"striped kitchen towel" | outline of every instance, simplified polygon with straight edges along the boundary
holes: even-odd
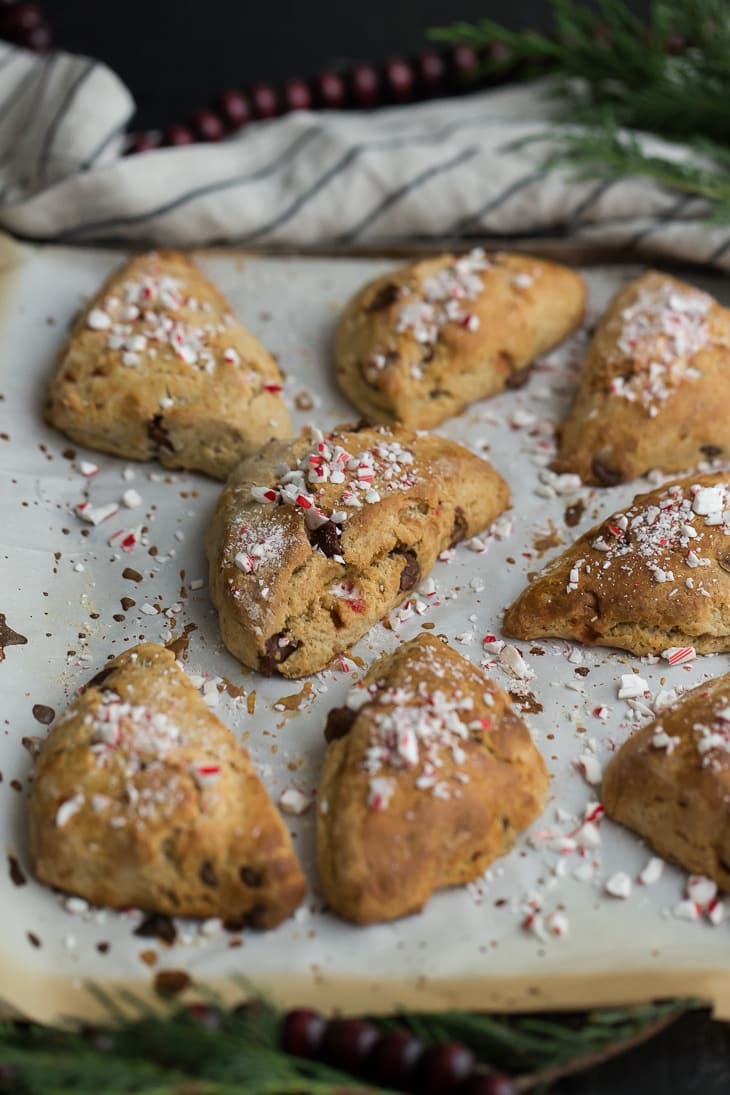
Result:
[[[545,143],[520,143],[522,138],[548,134],[554,127],[555,105],[545,81],[373,112],[293,113],[275,121],[254,124],[222,143],[157,150],[124,158],[124,130],[135,108],[128,90],[106,66],[88,59],[59,52],[43,59],[0,43],[0,227],[24,239],[67,242],[132,241],[175,246],[228,243],[257,246],[360,245],[443,238],[559,236],[592,244],[631,248],[678,259],[730,267],[730,229],[704,223],[705,204],[643,180],[579,181],[564,172],[542,172]],[[646,145],[662,148],[662,143],[645,136]]]

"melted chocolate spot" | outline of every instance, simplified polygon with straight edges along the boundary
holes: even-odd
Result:
[[[242,883],[249,888],[257,888],[263,885],[264,877],[261,870],[248,866],[243,866],[239,872]]]
[[[392,305],[399,297],[401,292],[400,288],[397,284],[390,282],[381,287],[372,299],[367,310],[370,312],[380,311]]]
[[[186,989],[192,982],[189,974],[184,971],[178,970],[161,970],[155,975],[154,982],[155,991],[160,995],[164,997],[171,997],[177,995]]]
[[[519,389],[525,386],[529,379],[533,366],[530,364],[518,370],[510,372],[506,379],[505,384],[506,388],[511,389]]]
[[[329,711],[324,732],[325,739],[329,743],[346,736],[359,713],[344,705],[343,707],[335,708]]]
[[[21,634],[14,631],[6,622],[6,618],[4,614],[0,612],[0,663],[5,657],[4,647],[14,645],[25,645],[28,641],[26,637]]]
[[[170,945],[176,941],[177,931],[174,922],[170,917],[157,913],[150,913],[133,932],[134,936],[154,938]]]
[[[266,639],[266,653],[259,661],[259,671],[269,675],[275,672],[278,666],[285,661],[298,649],[301,643],[286,636],[284,632],[280,632]]]
[[[449,546],[452,547],[463,541],[467,533],[468,525],[463,509],[457,506],[455,510],[454,523]]]
[[[717,562],[721,569],[722,569],[730,574],[730,552],[726,552],[722,554],[717,556]]]
[[[723,452],[722,447],[710,444],[700,446],[700,451],[709,459],[713,459],[722,456]]]
[[[148,423],[147,430],[148,438],[152,445],[155,453],[164,448],[171,452],[175,451],[174,447],[170,439],[169,433],[163,422],[163,416],[158,414]]]
[[[405,560],[405,564],[401,573],[399,587],[401,592],[405,592],[415,587],[419,582],[421,575],[421,569],[420,564],[416,555],[412,550],[407,550],[402,553]]]
[[[27,879],[17,859],[9,853],[7,857],[10,878],[14,885],[19,887],[27,884]]]
[[[591,469],[594,476],[601,485],[608,486],[614,486],[623,482],[623,473],[609,467],[596,457],[594,457],[591,464]]]
[[[107,666],[103,668],[89,680],[85,686],[85,688],[99,687],[112,675],[116,668],[112,666]]]
[[[579,523],[583,516],[585,509],[585,501],[579,500],[568,506],[565,511],[564,518],[566,525],[570,527],[574,527]]]
[[[210,861],[204,861],[199,870],[199,878],[204,885],[214,888],[218,886],[218,880],[213,866]]]
[[[55,710],[51,707],[41,704],[35,704],[32,708],[32,714],[37,721],[43,725],[50,725],[53,721],[55,717]]]
[[[341,553],[341,542],[338,528],[333,522],[329,521],[315,529],[309,531],[309,539],[312,546],[319,549],[326,557],[330,558]]]

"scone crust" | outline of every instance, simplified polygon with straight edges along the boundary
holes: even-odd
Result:
[[[673,646],[693,645],[701,654],[730,650],[730,525],[720,517],[719,523],[708,524],[708,516],[696,513],[693,507],[706,508],[694,500],[697,490],[716,487],[720,493],[710,495],[724,508],[730,475],[722,472],[683,478],[636,497],[624,512],[611,515],[583,535],[544,570],[505,612],[503,630],[515,638],[562,637],[593,645],[620,647],[638,655],[659,654]]]
[[[686,469],[708,458],[730,454],[730,312],[702,291],[662,273],[650,271],[618,290],[599,324],[587,352],[573,406],[559,431],[560,447],[554,470],[577,473],[587,483],[610,485],[630,480],[656,468],[672,473]]]
[[[169,915],[216,917],[261,928],[273,927],[291,914],[304,895],[305,883],[287,830],[260,781],[245,750],[207,706],[167,648],[147,642],[114,658],[84,689],[52,727],[38,757],[29,807],[31,863],[40,881],[81,896],[94,904],[119,908],[138,907]]]
[[[46,420],[77,443],[128,459],[145,460],[156,458],[166,467],[195,469],[222,480],[241,458],[257,450],[272,437],[290,437],[292,425],[281,395],[282,377],[274,360],[257,339],[236,320],[226,299],[185,254],[173,251],[159,251],[136,256],[114,272],[76,320],[68,340],[60,352],[47,395]]]
[[[376,423],[399,421],[411,429],[432,428],[477,400],[496,394],[508,386],[520,386],[527,378],[526,369],[534,359],[561,341],[580,324],[585,306],[586,286],[578,274],[560,265],[518,254],[473,252],[466,256],[444,255],[406,266],[376,279],[360,290],[345,308],[335,336],[335,367],[337,380],[344,393],[363,414]],[[453,298],[454,319],[443,324],[436,321],[420,321],[419,315],[428,315],[428,287],[451,273],[455,281],[454,292],[476,290],[473,295]]]
[[[211,598],[219,614],[222,637],[229,650],[246,666],[291,677],[299,677],[322,670],[336,654],[347,649],[402,600],[431,569],[442,549],[487,527],[510,503],[507,484],[489,464],[455,443],[435,436],[418,436],[399,427],[342,427],[324,437],[306,429],[294,443],[272,442],[256,456],[242,462],[230,478],[218,502],[208,535]],[[334,540],[328,554],[317,546],[319,533],[308,527],[308,510],[295,503],[267,504],[253,500],[252,491],[271,488],[287,477],[286,470],[314,458],[321,443],[330,454],[345,452],[353,465],[374,461],[371,467],[346,468],[344,482],[303,483],[304,501],[321,511]],[[331,525],[339,510],[341,536]],[[358,486],[360,474],[371,476]]]
[[[363,691],[369,698],[357,711],[347,734],[328,745],[318,794],[317,839],[320,882],[326,902],[336,914],[360,924],[394,919],[420,910],[434,890],[468,882],[482,874],[488,865],[511,848],[518,833],[542,812],[548,785],[547,770],[528,730],[511,705],[509,697],[463,657],[435,637],[424,633],[377,661],[363,680]],[[407,707],[407,726],[438,711],[465,728],[456,745],[419,742],[418,763],[412,763],[412,743],[400,738],[404,759],[377,767],[372,760],[382,739],[382,727],[395,711],[402,717]],[[428,759],[436,756],[440,763],[429,775]]]
[[[730,890],[730,674],[726,674],[694,689],[675,706],[632,735],[615,754],[604,775],[601,799],[608,815],[645,838],[659,855],[680,865],[689,871],[711,878],[725,891]]]

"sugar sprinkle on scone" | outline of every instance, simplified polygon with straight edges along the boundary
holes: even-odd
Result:
[[[295,442],[271,442],[256,456],[242,462],[230,478],[220,498],[208,537],[211,599],[218,610],[223,641],[243,665],[296,678],[318,671],[360,638],[405,597],[431,569],[442,550],[486,528],[509,504],[508,486],[491,465],[454,442],[435,436],[418,436],[400,427],[340,427],[326,436],[314,429],[304,430]]]
[[[656,467],[669,473],[687,469],[709,457],[730,455],[730,313],[705,292],[667,275],[652,270],[619,290],[599,323],[587,353],[572,409],[560,429],[560,453],[553,467],[558,471],[578,473],[585,482],[610,485],[635,478]]]
[[[444,255],[401,268],[369,282],[348,304],[339,322],[335,342],[335,365],[338,382],[349,399],[373,422],[399,421],[410,428],[429,428],[462,411],[469,404],[525,382],[529,363],[568,336],[580,324],[585,307],[586,286],[578,274],[562,266],[523,255],[499,253],[489,256],[479,249],[462,256]]]
[[[561,637],[595,645],[619,647],[640,655],[658,654],[671,647],[690,645],[702,653],[730,650],[730,472],[687,477],[636,497],[624,511],[613,514],[580,537],[575,544],[550,564],[505,613],[504,633],[518,638]]]
[[[273,927],[290,915],[304,896],[305,884],[288,832],[259,779],[245,750],[211,711],[167,648],[147,642],[109,661],[52,726],[37,759],[30,805],[30,847],[33,870],[41,881],[82,897],[94,904],[122,908],[136,907],[169,915],[216,917],[261,928]]]
[[[712,880],[725,891],[730,891],[730,673],[694,688],[677,704],[631,736],[616,753],[604,774],[601,798],[608,816],[638,833],[663,857],[679,864],[688,870]]]
[[[157,459],[166,467],[195,469],[222,479],[241,458],[257,450],[271,438],[291,436],[290,417],[281,396],[282,378],[275,361],[256,338],[233,316],[227,301],[185,254],[164,250],[137,256],[113,273],[76,322],[69,339],[60,354],[48,394],[46,416],[49,423],[80,444],[129,459]]]
[[[320,882],[329,908],[348,920],[363,924],[397,918],[420,910],[435,890],[465,883],[481,875],[493,860],[509,851],[519,833],[542,812],[548,785],[547,770],[524,722],[514,710],[507,695],[463,657],[435,637],[424,633],[377,661],[362,682],[348,694],[347,706],[330,711],[326,732],[329,743],[318,793],[317,835]]]

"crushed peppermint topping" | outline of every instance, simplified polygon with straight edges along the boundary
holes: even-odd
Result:
[[[479,316],[462,309],[463,301],[474,301],[483,290],[483,274],[492,265],[482,249],[478,248],[465,255],[454,258],[450,263],[423,279],[419,289],[411,291],[411,297],[401,308],[396,321],[396,332],[410,334],[418,343],[431,348],[437,342],[442,328],[451,323],[456,323],[472,333],[479,328]]]
[[[284,463],[277,470],[279,481],[271,486],[253,485],[250,499],[261,504],[287,504],[295,506],[304,512],[306,525],[311,531],[330,521],[340,527],[347,519],[349,510],[380,501],[383,494],[412,487],[418,479],[413,453],[395,440],[389,440],[385,430],[383,439],[357,455],[351,454],[332,437],[323,435],[319,430],[312,430],[312,445],[293,467]],[[337,493],[336,508],[322,506],[318,500],[324,483],[331,483],[341,488]]]
[[[701,372],[692,364],[696,356],[708,343],[710,334],[707,316],[713,302],[710,296],[696,289],[678,286],[666,281],[641,285],[635,301],[621,312],[622,327],[617,342],[617,352],[634,363],[634,372],[627,378],[618,374],[610,383],[610,393],[632,402],[638,402],[653,418],[658,412],[660,407],[674,392],[680,382],[699,378]]]

